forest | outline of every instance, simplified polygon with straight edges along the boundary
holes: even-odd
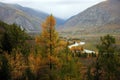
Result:
[[[53,15],[49,15],[46,19],[42,24],[42,30],[39,35],[33,36],[28,35],[23,28],[23,31],[18,25],[14,24],[9,25],[1,21],[0,22],[0,80],[120,80],[120,50],[116,42],[115,38],[111,35],[108,34],[100,37],[98,44],[96,44],[96,47],[98,52],[95,54],[89,54],[89,57],[87,53],[82,53],[83,48],[79,48],[79,52],[76,48],[71,51],[68,47],[70,44],[68,40],[63,40],[65,39],[60,38],[59,34],[55,28],[56,22],[56,21]]]

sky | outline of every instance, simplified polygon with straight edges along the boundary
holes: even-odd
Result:
[[[0,2],[10,3],[15,4],[19,4],[25,7],[29,7],[34,9],[39,10],[46,13],[51,14],[52,14],[57,17],[64,19],[66,19],[70,18],[70,17],[75,15],[94,5],[103,1],[106,1],[104,0],[0,0]]]

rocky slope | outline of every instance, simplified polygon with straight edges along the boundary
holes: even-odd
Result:
[[[87,9],[81,13],[78,14],[72,17],[68,20],[66,22],[62,27],[63,27],[62,31],[67,32],[74,32],[76,31],[88,33],[103,32],[107,33],[108,31],[111,32],[112,32],[113,29],[116,32],[120,32],[120,8],[119,10],[120,6],[120,0],[107,0],[109,1],[105,1],[91,7]]]
[[[33,31],[35,32],[40,31],[40,25],[43,21],[43,20],[49,15],[43,12],[38,11],[30,8],[19,6],[21,5],[14,4],[10,4],[0,3],[0,20],[5,22],[9,24],[15,23],[22,27],[22,28],[27,29],[25,30],[29,32]],[[64,22],[64,20],[57,18],[56,17],[57,23],[58,25]]]

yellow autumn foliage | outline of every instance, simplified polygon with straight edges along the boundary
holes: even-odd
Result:
[[[15,54],[11,55],[7,54],[5,55],[7,58],[11,68],[11,71],[12,79],[16,79],[22,76],[23,76],[23,74],[25,70],[27,67],[27,65],[26,65],[24,56],[20,53]]]
[[[28,57],[29,66],[31,70],[33,73],[38,73],[36,72],[40,69],[41,61],[41,55],[40,54],[36,54],[36,55],[33,53],[31,53]]]

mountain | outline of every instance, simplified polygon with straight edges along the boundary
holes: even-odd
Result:
[[[16,23],[17,24],[22,28],[27,29],[25,30],[29,32],[33,31],[35,32],[40,31],[40,25],[45,19],[49,14],[36,10],[30,8],[19,6],[21,5],[16,4],[12,4],[0,3],[0,20],[5,22],[9,24],[10,24]],[[56,18],[57,23],[58,25],[63,23],[65,21],[59,18]]]
[[[65,32],[75,32],[90,33],[96,33],[100,32],[103,33],[103,32],[105,33],[110,32],[110,33],[114,31],[115,32],[120,32],[120,8],[119,10],[120,6],[120,0],[107,0],[109,1],[105,1],[95,5],[76,15],[67,20],[63,26],[62,24],[62,31]]]

